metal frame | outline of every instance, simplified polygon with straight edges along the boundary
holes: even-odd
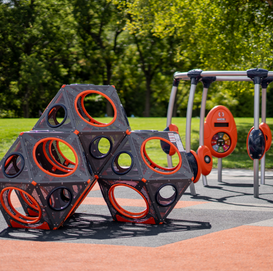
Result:
[[[269,71],[262,69],[255,69],[250,69],[246,71],[212,71],[192,70],[188,72],[178,72],[174,73],[174,79],[170,97],[167,115],[167,127],[171,124],[175,98],[180,80],[191,81],[191,85],[188,102],[186,122],[186,152],[190,152],[191,148],[191,125],[192,111],[195,92],[198,81],[208,77],[215,77],[215,81],[254,81],[254,130],[259,130],[259,104],[260,86],[262,83],[262,121],[265,122],[266,118],[266,88],[269,83],[273,81],[273,71]],[[205,106],[208,88],[209,87],[204,84],[202,100],[200,112],[200,135],[199,144],[203,144],[204,140],[204,129],[203,131]],[[253,159],[253,167],[254,197],[259,197],[259,159]],[[261,184],[264,184],[265,174],[265,157],[261,161]],[[218,160],[218,181],[222,181],[222,160]],[[196,195],[194,184],[192,183],[190,187],[192,195]],[[203,184],[206,185],[206,179],[203,177]],[[168,156],[168,164],[171,165],[170,160]]]

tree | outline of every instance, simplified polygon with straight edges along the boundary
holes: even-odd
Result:
[[[26,1],[17,1],[13,1],[5,2],[1,1],[0,6],[1,29],[0,44],[3,53],[0,60],[2,79],[0,83],[0,89],[4,92],[1,96],[1,113],[4,114],[10,109],[14,110],[16,116],[21,116],[23,110],[23,117],[37,117],[39,110],[43,110],[59,87],[67,80],[66,76],[69,72],[71,65],[71,59],[73,59],[73,49],[75,45],[74,36],[70,12],[69,1],[62,0],[54,1],[49,0],[47,1],[36,0]]]
[[[108,1],[99,1],[75,0],[73,3],[74,10],[73,11],[74,17],[77,23],[77,32],[79,36],[81,49],[80,51],[81,55],[81,70],[79,76],[84,81],[93,82],[91,83],[109,85],[112,81],[113,70],[119,59],[121,58],[124,51],[125,45],[124,41],[120,37],[123,31],[125,22],[122,10],[118,10],[114,4]],[[110,117],[112,114],[112,108],[108,102],[107,113]]]

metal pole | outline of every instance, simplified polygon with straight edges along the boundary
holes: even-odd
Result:
[[[261,112],[262,122],[266,123],[266,88],[263,87],[262,90],[262,97]],[[265,155],[264,155],[261,160],[261,178],[260,183],[264,185],[265,183]]]
[[[192,113],[194,97],[196,88],[196,84],[191,84],[189,96],[187,109],[186,122],[186,151],[187,153],[191,151],[191,123]]]
[[[222,158],[218,158],[218,182],[222,182]]]
[[[247,76],[253,80],[254,84],[254,130],[259,130],[259,105],[260,85],[263,79],[264,79],[269,76],[269,72],[268,71],[264,69],[260,69],[256,68],[257,69],[249,69],[247,72]],[[259,197],[259,159],[253,159],[253,171],[254,177],[253,175],[254,180],[253,181],[254,193],[254,197],[257,198]]]
[[[199,146],[203,146],[204,144],[204,127],[205,111],[206,103],[208,88],[204,87],[203,90],[201,105],[200,112],[200,119],[199,136]],[[206,176],[204,175],[202,175],[202,181],[204,186],[206,186],[208,185]]]
[[[173,110],[176,96],[176,95],[179,83],[180,80],[176,79],[174,79],[173,84],[169,101],[167,115],[167,126],[168,128],[172,121]],[[168,167],[172,167],[172,159],[170,155],[167,155],[167,159]]]
[[[259,128],[259,102],[260,88],[260,84],[255,82],[254,87],[254,130],[258,130]],[[254,197],[257,198],[259,197],[259,161],[258,159],[254,159],[253,161],[254,179]]]
[[[210,84],[216,80],[216,77],[204,77],[206,78],[202,78],[203,88],[202,98],[200,112],[200,118],[199,137],[199,146],[203,146],[204,144],[204,128],[205,114],[207,95]],[[204,175],[202,175],[202,181],[204,186],[206,186],[208,185],[207,181],[207,177]]]
[[[186,124],[186,151],[188,154],[191,150],[191,124],[192,112],[194,97],[195,92],[196,88],[196,84],[191,84],[190,92],[189,95],[187,111]],[[190,185],[190,190],[192,195],[196,195],[195,187],[193,181]]]

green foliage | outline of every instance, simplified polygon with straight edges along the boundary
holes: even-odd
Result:
[[[165,116],[172,84],[172,76],[175,71],[187,71],[194,68],[200,68],[204,70],[245,70],[256,67],[272,70],[273,56],[273,7],[271,1],[229,0],[186,0],[182,1],[128,0],[124,1],[116,0],[89,1],[85,0],[12,0],[8,1],[0,0],[0,117],[38,117],[39,111],[43,111],[62,84],[77,83],[106,84],[115,85],[128,116]],[[227,105],[236,116],[253,116],[253,83],[217,82],[211,85],[208,95],[207,110],[218,104]],[[181,82],[178,90],[174,116],[185,116],[189,91],[189,82]],[[199,115],[202,92],[202,87],[198,85],[195,98],[193,116]],[[268,98],[268,116],[273,116],[271,102]],[[107,115],[112,114],[107,103]],[[270,90],[267,97],[271,97]]]

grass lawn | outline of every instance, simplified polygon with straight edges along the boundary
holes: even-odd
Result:
[[[235,118],[236,126],[237,124],[238,140],[235,150],[230,156],[223,158],[222,162],[223,168],[252,168],[253,164],[252,160],[248,156],[246,148],[246,140],[248,132],[253,125],[253,118]],[[37,121],[39,119],[25,119],[0,119],[0,158],[1,160],[21,132],[31,130]],[[132,130],[155,130],[162,131],[166,126],[166,118],[129,118],[130,125]],[[199,118],[192,118],[192,125],[191,148],[196,151],[199,144]],[[182,141],[185,148],[185,138],[186,118],[173,118],[172,122],[178,126]],[[273,169],[273,152],[271,148],[266,154],[266,169]],[[273,118],[268,118],[267,123],[270,127],[272,131],[273,128]],[[104,122],[109,122],[109,118],[100,118],[99,121]],[[217,158],[213,158],[214,168],[217,168]]]

